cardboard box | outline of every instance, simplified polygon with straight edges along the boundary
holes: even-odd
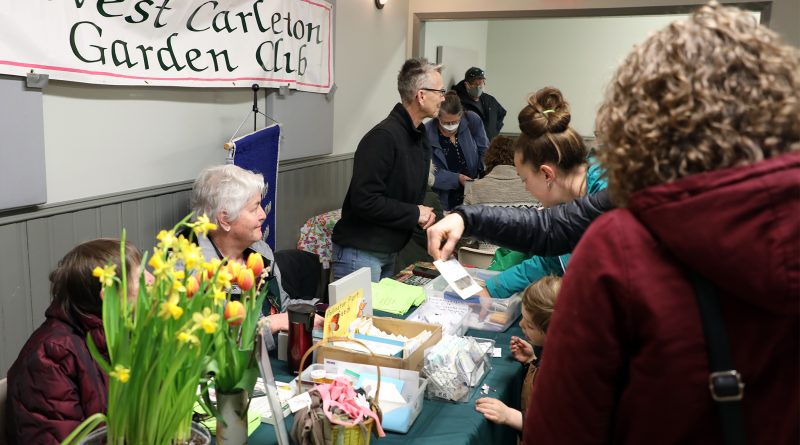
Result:
[[[426,330],[432,332],[431,337],[420,345],[408,358],[404,358],[381,356],[372,356],[366,353],[362,353],[340,347],[324,345],[317,350],[316,357],[316,363],[322,363],[328,359],[393,368],[420,371],[424,363],[424,351],[438,343],[442,337],[442,326],[391,318],[381,317],[372,317],[373,325],[384,332],[401,335],[411,338]]]

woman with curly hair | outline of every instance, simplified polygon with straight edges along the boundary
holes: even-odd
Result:
[[[525,443],[667,443],[733,443],[766,444],[800,442],[800,313],[800,52],[782,42],[778,35],[757,23],[749,13],[711,2],[686,20],[672,23],[635,48],[615,73],[597,117],[601,164],[607,168],[611,196],[621,208],[602,215],[589,228],[574,253],[548,333],[548,356],[537,377],[537,389],[531,397],[523,431]],[[711,285],[717,298],[734,368],[728,395],[740,399],[742,432],[724,436],[717,405],[710,391],[710,368],[703,326],[691,275]]]

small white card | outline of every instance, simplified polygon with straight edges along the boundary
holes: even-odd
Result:
[[[302,409],[309,407],[311,404],[311,400],[310,396],[308,392],[304,392],[288,400],[288,402],[290,409],[293,414]]]
[[[493,357],[497,358],[502,357],[502,349],[499,347],[494,347],[493,350],[492,357]]]
[[[463,299],[468,299],[480,291],[481,287],[466,270],[456,259],[450,259],[446,261],[438,260],[433,263],[453,290]]]

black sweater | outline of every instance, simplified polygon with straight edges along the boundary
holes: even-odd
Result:
[[[408,241],[419,218],[418,206],[424,199],[431,159],[431,149],[426,137],[423,124],[414,129],[411,117],[399,102],[384,120],[370,130],[361,140],[355,153],[351,182],[342,207],[342,217],[333,230],[332,241],[338,245],[386,253],[399,252]]]
[[[486,134],[489,141],[499,134],[504,125],[504,119],[507,112],[500,104],[495,97],[487,93],[481,94],[477,102],[470,97],[466,89],[465,81],[463,80],[456,84],[453,88],[457,93],[465,110],[473,111],[480,117],[483,123]]]
[[[458,206],[453,210],[462,216],[465,226],[463,236],[471,236],[507,248],[540,256],[556,256],[570,253],[592,221],[603,213],[614,208],[606,188],[596,193],[584,196],[572,201],[541,210],[477,205]]]

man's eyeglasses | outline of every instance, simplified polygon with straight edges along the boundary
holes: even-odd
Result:
[[[425,91],[435,92],[439,93],[439,95],[443,97],[446,94],[447,90],[443,89],[422,88],[421,88],[419,89]]]

